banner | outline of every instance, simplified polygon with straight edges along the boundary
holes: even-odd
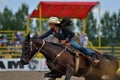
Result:
[[[44,59],[35,59],[31,60],[29,64],[27,65],[21,65],[20,63],[20,59],[18,58],[14,59],[0,59],[0,71],[48,71],[49,70],[46,64],[46,60]]]
[[[49,68],[48,70],[46,59],[41,59],[41,66],[40,71],[49,71]]]

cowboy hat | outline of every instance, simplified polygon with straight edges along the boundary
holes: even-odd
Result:
[[[50,17],[48,21],[49,25],[50,23],[55,24],[59,24],[60,22],[58,18],[56,17]]]

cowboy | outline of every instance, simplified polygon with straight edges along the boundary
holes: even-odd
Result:
[[[49,29],[48,31],[39,37],[42,39],[52,34],[52,35],[58,39],[60,43],[69,47],[70,46],[74,47],[73,48],[78,50],[82,52],[86,55],[91,56],[89,57],[93,58],[94,63],[96,63],[96,64],[100,61],[98,60],[97,60],[94,54],[89,52],[89,51],[80,45],[73,39],[74,35],[74,33],[72,31],[65,27],[63,26],[66,26],[70,24],[71,24],[71,20],[67,18],[62,18],[64,19],[60,22],[58,18],[56,17],[50,17],[48,21],[49,27],[50,27],[50,31]]]

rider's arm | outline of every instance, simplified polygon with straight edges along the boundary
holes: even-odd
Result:
[[[65,29],[66,35],[66,41],[68,42],[74,37],[74,33],[70,30],[69,29]]]
[[[52,34],[53,30],[51,28],[50,30],[43,34],[38,38],[43,39],[47,37]]]
[[[71,40],[74,36],[74,33],[68,29],[66,28],[62,28],[63,34],[65,35],[65,39],[64,40],[60,40],[61,45],[62,44],[65,44]]]

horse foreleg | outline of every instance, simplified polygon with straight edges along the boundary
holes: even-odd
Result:
[[[56,78],[61,78],[62,76],[62,74],[58,72],[54,72],[52,71],[48,73],[46,73],[44,77],[47,79],[45,80],[56,80]]]
[[[66,71],[65,80],[70,80],[71,77],[74,71],[74,70],[69,64]]]
[[[45,78],[45,80],[56,80],[56,78]]]

